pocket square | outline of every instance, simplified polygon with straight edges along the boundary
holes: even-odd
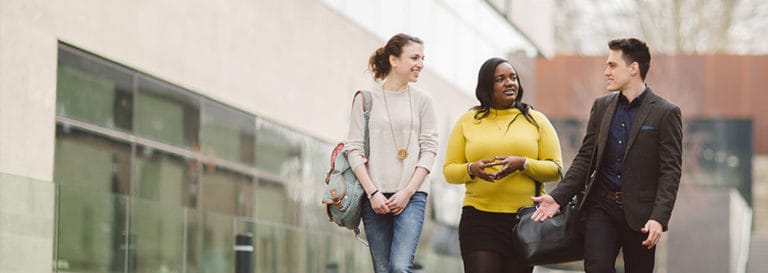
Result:
[[[641,130],[656,130],[656,127],[649,125],[642,125],[640,129]]]

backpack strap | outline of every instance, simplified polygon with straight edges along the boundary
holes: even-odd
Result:
[[[368,158],[370,153],[369,142],[369,122],[371,113],[372,103],[372,97],[370,91],[364,90],[357,90],[353,98],[356,98],[359,94],[363,94],[363,102],[362,100],[363,108],[363,114],[365,119],[364,142],[364,150],[366,159]]]
[[[365,153],[365,157],[368,158],[369,154],[369,123],[370,115],[372,104],[372,100],[370,92],[365,90],[358,90],[353,97],[353,103],[358,94],[363,94],[363,114],[366,121],[365,126],[365,140],[364,145]],[[335,159],[339,153],[341,153],[345,145],[343,143],[339,143],[334,149],[331,154],[330,163],[330,169],[326,175],[325,182],[328,185],[330,178],[331,174],[335,168]],[[344,196],[346,193],[346,189],[345,189],[341,196]]]
[[[365,119],[364,140],[364,150],[366,161],[369,157],[370,151],[369,139],[370,137],[369,122],[371,113],[372,103],[372,96],[370,91],[364,90],[357,90],[353,98],[356,98],[358,94],[363,94],[363,115]],[[358,235],[360,234],[359,226],[354,229],[355,238],[366,246],[370,245]]]

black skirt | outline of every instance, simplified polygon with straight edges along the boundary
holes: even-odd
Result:
[[[459,229],[459,236],[460,246],[462,254],[478,251],[490,251],[498,253],[502,256],[512,258],[516,256],[513,246],[513,229],[516,223],[516,213],[502,213],[486,212],[478,210],[471,206],[467,206],[463,208]]]

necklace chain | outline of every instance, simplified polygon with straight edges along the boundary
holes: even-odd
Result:
[[[502,127],[499,123],[498,121],[499,119],[498,112],[496,112],[493,118],[494,123],[499,131],[502,131]],[[509,128],[514,121],[519,117],[520,113],[519,113],[515,115],[507,125],[506,128],[506,130],[504,130],[503,134],[505,134],[508,132]]]
[[[386,91],[382,88],[385,105],[387,115],[392,135],[393,142],[398,150],[397,155],[400,160],[404,160],[408,155],[408,149],[410,144],[410,140],[412,136],[413,129],[412,127],[413,123],[412,102],[411,94],[410,90],[410,86],[408,86],[407,89],[409,101],[409,114],[410,118],[409,131],[409,136],[405,144],[405,148],[400,148],[396,140],[395,133],[392,122],[386,97]]]
[[[494,123],[499,131],[503,130],[502,129],[498,122],[499,116],[498,118],[498,113],[496,112],[493,118]]]

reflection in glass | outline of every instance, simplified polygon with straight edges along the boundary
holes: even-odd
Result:
[[[324,184],[320,183],[314,183],[317,181],[324,181],[325,176],[330,167],[330,156],[334,145],[312,138],[306,138],[305,141],[304,156],[305,154],[304,163],[305,163],[303,181],[306,185],[311,185],[315,187],[323,187]]]
[[[119,195],[107,193],[85,192],[78,188],[73,188],[60,184],[59,189],[57,218],[58,222],[57,251],[56,264],[61,272],[68,272],[99,273],[103,272],[122,273],[126,262],[126,252],[130,238],[125,228],[127,205],[127,199]]]
[[[132,92],[133,79],[129,71],[119,68],[115,65],[110,65],[105,62],[79,54],[75,50],[62,45],[59,49],[57,76],[57,87],[56,106],[57,114],[107,127],[128,131],[132,130],[131,121],[133,101]]]
[[[256,272],[277,272],[281,273],[298,272],[304,272],[298,268],[300,264],[298,260],[299,255],[296,255],[301,248],[295,246],[296,236],[296,231],[289,229],[281,228],[269,225],[259,225],[256,234],[258,245],[256,249],[257,254],[256,263]]]
[[[737,188],[747,203],[752,204],[752,191],[753,125],[751,120],[745,119],[709,119],[693,118],[687,121],[684,142],[683,167],[683,178],[680,182],[697,186],[713,188]]]
[[[206,169],[203,176],[203,180],[202,204],[205,211],[241,216],[253,216],[253,191],[253,180],[252,176],[242,174],[222,168]]]
[[[198,162],[194,160],[177,156],[144,146],[138,146],[136,156],[135,181],[135,186],[134,195],[147,200],[159,201],[165,204],[195,208],[198,192]]]
[[[208,100],[204,100],[201,125],[202,153],[208,156],[243,163],[253,167],[254,162],[255,142],[255,118],[247,114]]]
[[[304,253],[306,260],[306,268],[301,272],[335,272],[327,268],[329,260],[331,262],[328,235],[320,233],[306,233]]]
[[[299,180],[301,177],[301,172],[302,166],[301,162],[302,150],[302,136],[285,128],[262,119],[258,119],[257,124],[256,166],[260,169],[285,178],[291,180]]]
[[[201,272],[234,272],[234,240],[235,236],[233,231],[235,218],[229,215],[205,212],[204,214],[202,251],[201,260]]]
[[[328,231],[332,231],[337,227],[329,222],[327,217],[318,217],[326,214],[326,206],[322,205],[320,201],[318,201],[318,197],[322,195],[325,188],[324,179],[330,167],[330,156],[333,145],[314,139],[308,138],[305,140],[304,159],[304,178],[300,181],[301,186],[296,189],[301,194],[302,218],[302,223],[314,230],[318,228]]]
[[[185,227],[184,216],[184,208],[177,206],[168,206],[157,202],[145,201],[134,197],[131,202],[130,230],[133,237],[133,244],[129,256],[136,266],[127,272],[147,273],[162,272],[182,272],[183,267],[184,247],[184,231]]]
[[[135,131],[137,135],[168,144],[197,151],[199,147],[198,141],[199,121],[199,99],[178,87],[142,76],[138,78],[138,90],[135,100]]]
[[[129,144],[117,142],[64,125],[57,125],[54,159],[54,181],[70,188],[78,187],[89,191],[107,193],[119,193],[126,194],[130,192],[130,148]]]
[[[200,261],[202,245],[202,230],[203,214],[199,210],[185,209],[187,219],[186,233],[186,273],[196,273],[200,272]]]
[[[296,213],[298,214],[296,203],[288,197],[288,193],[285,186],[282,183],[263,178],[258,180],[258,186],[256,190],[254,199],[255,217],[261,220],[277,223],[293,224],[297,223]]]

